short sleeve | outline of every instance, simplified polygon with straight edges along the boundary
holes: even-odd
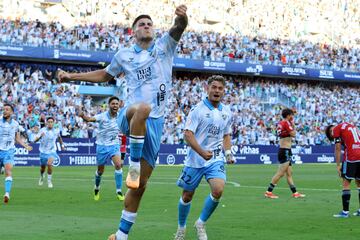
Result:
[[[35,138],[39,138],[42,134],[43,132],[44,134],[45,130],[44,128],[41,128],[37,134],[36,133]]]
[[[333,138],[340,138],[341,132],[341,125],[338,125],[334,127],[332,131]]]
[[[199,118],[197,113],[198,112],[193,109],[194,110],[191,110],[187,118],[185,125],[185,130],[191,130],[194,134],[199,124]]]
[[[97,123],[98,122],[102,121],[103,117],[103,114],[98,114],[94,116],[94,117]]]
[[[125,71],[124,70],[120,63],[120,55],[122,54],[120,49],[120,51],[117,52],[112,59],[110,64],[105,68],[105,71],[112,76],[115,77],[121,73]]]
[[[166,33],[157,41],[156,45],[161,49],[170,55],[174,55],[175,50],[177,45],[177,41],[174,40],[169,34],[170,33]]]
[[[231,113],[230,112],[229,117],[227,123],[225,127],[224,135],[228,135],[232,134],[232,129],[233,117]]]
[[[290,123],[288,122],[290,121],[286,121],[284,125],[285,130],[290,133],[290,132],[294,130],[294,129]]]

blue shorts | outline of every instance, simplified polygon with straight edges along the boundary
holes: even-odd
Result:
[[[226,183],[226,175],[225,166],[224,162],[220,161],[217,161],[212,164],[206,167],[200,168],[194,168],[186,166],[184,167],[180,176],[177,182],[177,185],[187,191],[193,191],[197,188],[201,181],[203,176],[204,176],[207,181],[214,178],[223,179]]]
[[[3,165],[9,164],[14,165],[14,157],[15,149],[11,149],[7,150],[0,150],[0,166]]]
[[[100,166],[104,165],[106,164],[108,160],[112,160],[112,157],[117,155],[120,156],[120,145],[118,144],[114,144],[116,145],[108,145],[110,146],[102,145],[97,145],[96,147],[97,165]]]
[[[47,165],[49,158],[51,158],[55,161],[60,159],[57,153],[56,152],[54,153],[40,153],[40,164],[41,166],[46,165]]]
[[[162,134],[164,123],[164,117],[158,118],[148,118],[146,121],[146,134],[145,136],[142,157],[146,161],[154,168],[159,153]],[[126,112],[128,107],[124,107],[120,112],[118,116],[118,120],[117,121],[121,132],[129,136],[130,132],[128,121],[126,116]]]

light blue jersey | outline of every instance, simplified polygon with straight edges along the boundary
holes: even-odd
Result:
[[[125,73],[126,83],[127,83],[128,93],[125,105],[128,106],[135,103],[144,102],[150,105],[152,110],[149,117],[152,118],[161,118],[164,114],[165,106],[171,87],[172,63],[177,43],[167,32],[148,49],[146,50],[141,49],[138,45],[133,45],[132,47],[120,49],[115,55],[110,64],[106,69],[107,73],[115,77],[121,73]]]
[[[98,128],[98,132],[96,136],[96,144],[99,145],[107,146],[114,145],[119,145],[119,127],[117,123],[117,116],[113,117],[114,118],[111,117],[109,111],[102,113],[95,116],[94,117],[99,124]]]
[[[11,118],[10,122],[6,121],[5,120],[4,118],[0,117],[0,150],[6,151],[15,148],[15,138],[16,134],[19,130],[19,126],[18,122],[12,119]]]
[[[207,161],[204,159],[189,146],[187,155],[184,164],[189,167],[198,168],[206,167],[217,161],[226,161],[223,152],[223,140],[225,135],[231,134],[232,115],[229,107],[220,103],[218,108],[214,108],[212,104],[206,98],[195,106],[190,112],[187,118],[185,129],[193,132],[196,140],[202,148],[213,152],[213,158]]]
[[[43,128],[39,130],[38,136],[44,135],[40,140],[40,144],[39,149],[40,153],[48,154],[52,153],[56,153],[57,148],[56,147],[56,141],[59,136],[60,138],[60,130],[55,128],[49,129],[46,127]]]

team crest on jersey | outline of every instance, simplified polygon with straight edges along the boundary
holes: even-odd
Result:
[[[222,114],[223,121],[224,120],[228,119],[227,118],[227,115],[226,114]]]
[[[130,63],[132,63],[134,60],[133,56],[132,58],[131,56],[128,61]]]
[[[210,113],[206,113],[205,116],[206,118],[210,118]]]

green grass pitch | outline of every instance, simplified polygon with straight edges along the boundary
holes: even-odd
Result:
[[[335,164],[305,164],[294,166],[294,179],[299,191],[307,195],[305,199],[293,199],[284,178],[273,192],[279,195],[280,199],[265,199],[263,195],[272,176],[277,169],[277,165],[239,165],[227,167],[228,182],[220,205],[207,223],[207,231],[210,240],[287,239],[291,240],[360,239],[360,217],[353,216],[348,219],[336,219],[331,216],[341,210],[341,180],[336,176]],[[39,171],[37,167],[15,167],[13,173],[14,182],[10,201],[8,205],[0,204],[0,239],[15,240],[40,240],[44,239],[73,240],[95,240],[106,239],[108,235],[117,229],[123,204],[116,199],[113,175],[113,167],[106,168],[101,187],[101,199],[98,203],[92,200],[94,167],[63,167],[55,168],[53,177],[54,189],[47,189],[46,181],[42,187],[37,186]],[[129,236],[130,240],[172,240],[177,227],[177,205],[181,190],[175,184],[181,170],[181,166],[158,166],[154,172],[142,201],[137,220]],[[188,218],[187,239],[191,240],[196,239],[193,223],[199,215],[204,200],[209,191],[207,183],[203,182],[196,191]],[[352,185],[351,214],[359,207],[358,193],[354,185]],[[3,182],[0,189],[3,194]],[[4,175],[0,175],[1,183]]]

